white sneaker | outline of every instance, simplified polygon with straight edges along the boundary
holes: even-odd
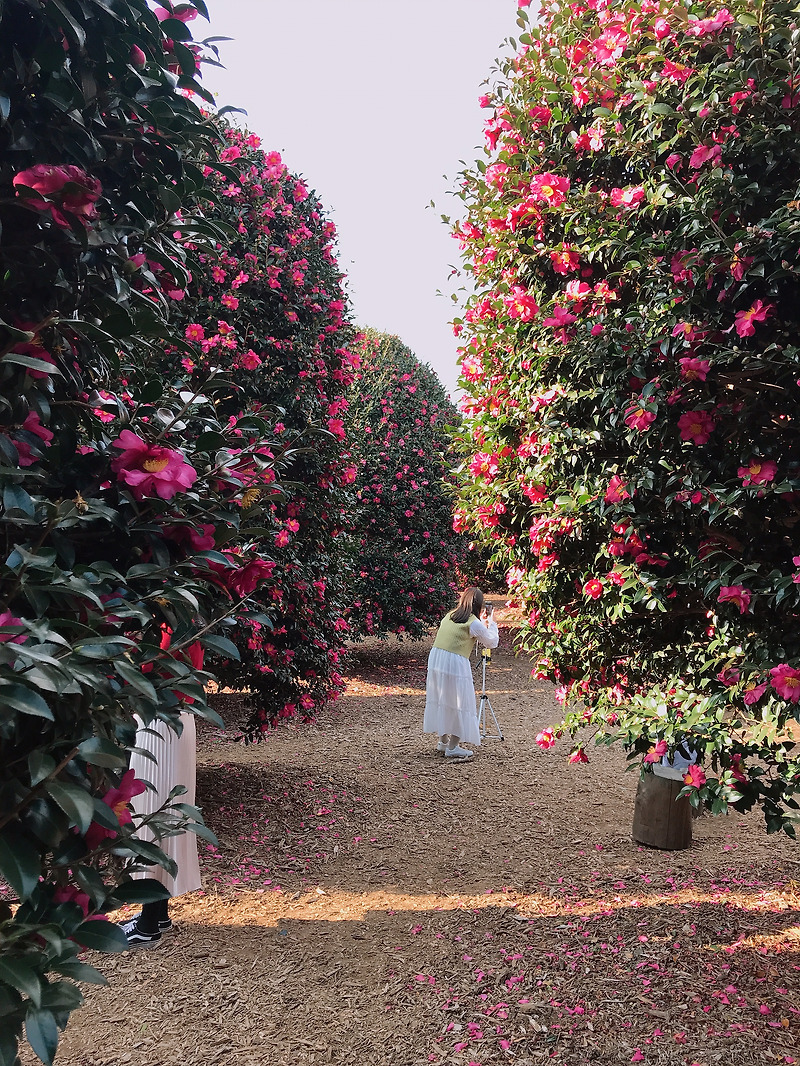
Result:
[[[454,748],[445,750],[445,758],[452,758],[465,761],[475,756],[472,750],[457,746]]]

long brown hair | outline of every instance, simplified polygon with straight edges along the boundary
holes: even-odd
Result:
[[[466,589],[460,598],[456,609],[450,615],[452,621],[460,624],[467,622],[472,615],[479,619],[484,603],[484,594],[478,587],[471,587]]]

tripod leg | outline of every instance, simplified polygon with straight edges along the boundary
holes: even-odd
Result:
[[[497,733],[497,738],[504,742],[504,737],[493,707],[487,695],[486,703],[491,714]]]

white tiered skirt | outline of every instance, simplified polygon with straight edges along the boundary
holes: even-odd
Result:
[[[423,729],[424,733],[448,734],[458,737],[460,741],[475,745],[482,744],[478,723],[476,697],[470,660],[458,654],[433,647],[429,653],[426,689],[426,700]]]
[[[194,715],[182,711],[181,716],[182,732],[180,737],[163,722],[155,721],[150,727],[157,735],[146,731],[140,726],[137,732],[136,745],[150,752],[157,761],[153,761],[135,753],[131,757],[131,767],[136,771],[136,777],[154,784],[155,792],[149,789],[132,799],[133,810],[138,814],[152,814],[168,799],[170,791],[177,785],[182,785],[188,790],[174,801],[194,805],[196,786],[196,725]],[[177,863],[178,871],[175,879],[160,866],[154,865],[136,876],[154,878],[166,886],[173,897],[201,888],[201,883],[196,834],[188,831],[162,839],[159,845],[166,854]],[[143,839],[153,840],[153,834],[145,828],[140,831]]]

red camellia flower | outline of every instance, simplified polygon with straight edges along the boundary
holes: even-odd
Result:
[[[667,742],[665,740],[661,740],[653,747],[652,747],[644,757],[644,763],[648,764],[652,764],[660,761],[667,752],[668,748]]]
[[[693,764],[688,767],[688,771],[683,778],[684,784],[699,788],[707,782],[706,774],[698,764]]]
[[[12,614],[10,610],[0,611],[0,628],[5,627],[15,627],[24,625],[22,619]],[[5,643],[10,643],[19,644],[25,642],[26,638],[23,634],[5,633],[0,631],[0,644]]]
[[[553,747],[556,742],[555,736],[551,730],[544,730],[539,732],[535,738],[535,742],[541,749],[548,749]]]
[[[777,472],[777,463],[771,460],[763,460],[756,458],[752,458],[747,467],[740,467],[737,472],[744,485],[755,484],[761,484],[773,481]]]
[[[584,748],[581,746],[571,752],[568,758],[568,762],[571,764],[588,763],[589,761],[588,757],[585,752]]]
[[[610,480],[609,485],[604,496],[605,503],[619,503],[626,499],[630,498],[630,494],[627,490],[627,483],[622,480],[618,475],[614,475]]]
[[[131,487],[134,496],[138,499],[156,495],[163,499],[171,499],[180,491],[185,491],[193,485],[197,478],[196,470],[184,460],[182,453],[156,444],[148,444],[141,438],[129,430],[123,430],[112,446],[122,450],[122,454],[111,462],[112,468],[117,474],[119,480]]]
[[[595,600],[601,597],[603,593],[603,585],[602,581],[596,578],[592,578],[583,585],[583,594],[594,600]]]
[[[49,213],[57,225],[68,228],[70,224],[64,213],[77,217],[85,224],[96,216],[95,204],[102,192],[101,184],[97,179],[89,177],[81,168],[72,165],[56,166],[45,164],[38,164],[17,174],[13,180],[13,185],[33,190],[40,197],[26,197],[26,204],[36,210]]]
[[[126,825],[132,821],[129,805],[132,798],[144,792],[146,788],[145,783],[137,778],[133,769],[129,769],[123,775],[118,786],[111,788],[101,800],[110,808],[116,816],[120,825]],[[92,822],[85,836],[86,846],[93,851],[105,838],[112,838],[117,836],[116,830],[109,829],[97,822]]]
[[[697,445],[705,444],[709,439],[715,425],[713,418],[704,410],[685,412],[678,420],[681,439],[685,441],[691,441]]]
[[[785,664],[780,664],[770,670],[771,685],[781,698],[792,703],[800,702],[800,670]]]
[[[750,609],[751,595],[751,591],[743,586],[737,585],[735,586],[725,586],[721,587],[718,597],[718,603],[731,602],[738,606],[741,614],[747,613]]]

